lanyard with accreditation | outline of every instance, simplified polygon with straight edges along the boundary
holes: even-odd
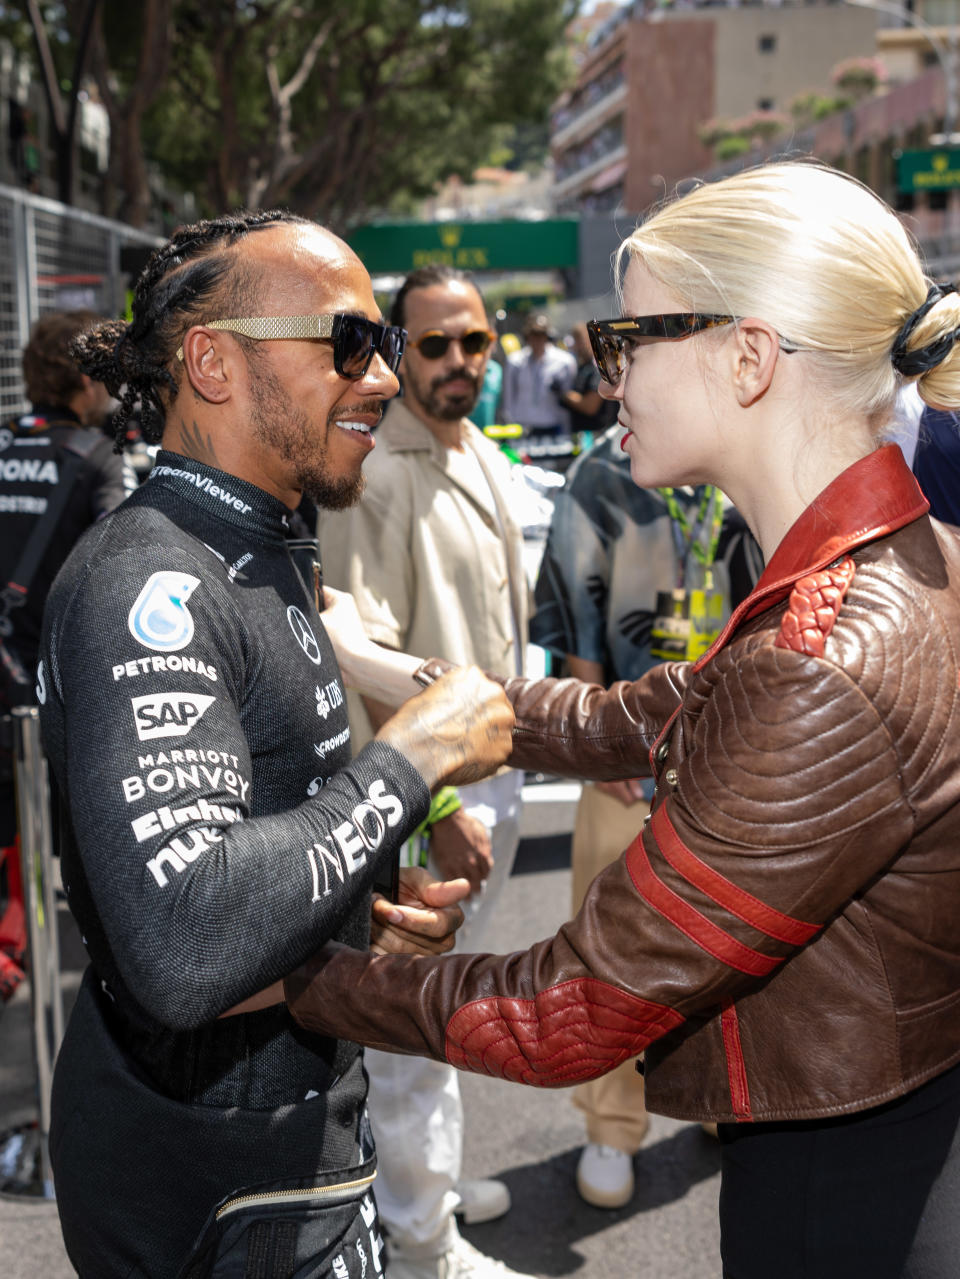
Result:
[[[716,486],[706,485],[692,521],[681,507],[672,488],[658,488],[668,509],[676,553],[676,580],[672,591],[658,591],[656,611],[651,636],[651,654],[659,660],[695,660],[707,651],[721,630],[728,608],[725,591],[717,588],[713,567],[718,547],[723,516],[723,496]],[[700,571],[691,571],[694,561]]]

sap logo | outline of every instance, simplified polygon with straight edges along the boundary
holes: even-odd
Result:
[[[355,806],[351,814],[351,820],[342,822],[331,833],[332,848],[319,841],[306,851],[310,865],[313,887],[312,901],[320,900],[330,894],[330,871],[343,885],[347,875],[354,875],[366,864],[368,852],[375,852],[381,845],[388,827],[395,827],[403,817],[403,805],[397,796],[387,793],[385,781],[377,779],[368,786],[368,798]],[[323,891],[320,885],[321,874],[323,879]]]
[[[290,606],[287,610],[287,620],[297,642],[312,663],[319,666],[321,662],[321,656],[318,643],[312,628],[301,610],[294,606]]]
[[[44,661],[42,660],[38,663],[37,674],[37,682],[35,690],[39,705],[45,705],[47,697],[47,693],[45,681]]]
[[[193,639],[194,625],[186,604],[193,592],[200,583],[200,579],[177,571],[162,571],[153,574],[145,584],[133,605],[128,616],[128,628],[137,641],[148,648],[160,651],[174,651],[184,648]]]
[[[203,661],[186,655],[180,656],[175,655],[165,658],[160,656],[135,658],[113,666],[112,671],[115,682],[124,677],[135,677],[141,674],[185,671],[193,674],[197,674],[215,683],[217,679],[216,667],[206,665]]]
[[[140,740],[146,740],[187,735],[216,698],[211,695],[175,693],[156,695],[144,695],[131,699],[138,736]]]

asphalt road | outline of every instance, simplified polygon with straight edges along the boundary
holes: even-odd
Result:
[[[463,1231],[477,1247],[523,1273],[545,1277],[577,1275],[579,1279],[609,1279],[613,1276],[636,1276],[640,1279],[717,1279],[720,1273],[717,1209],[720,1158],[715,1144],[696,1127],[655,1116],[645,1146],[636,1159],[637,1189],[633,1200],[620,1211],[591,1209],[575,1193],[574,1172],[582,1136],[581,1120],[564,1092],[545,1092],[475,1076],[462,1077],[466,1116],[465,1174],[469,1176],[499,1176],[509,1185],[514,1203],[511,1212],[499,1221]],[[511,950],[550,934],[567,916],[569,889],[569,837],[561,834],[523,840],[514,874],[501,897],[494,941],[499,949]],[[69,1279],[74,1274],[61,1244],[55,1205],[0,1197],[0,1274],[5,1279]],[[0,1131],[34,1114],[28,1000],[23,988],[0,1018]],[[61,920],[66,988],[71,993],[78,983],[83,954],[68,915]],[[545,832],[558,825],[547,810],[532,810],[526,827]]]

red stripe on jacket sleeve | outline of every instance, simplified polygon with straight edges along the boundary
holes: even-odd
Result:
[[[728,966],[753,976],[765,976],[781,962],[779,958],[766,956],[738,941],[709,920],[659,879],[654,872],[644,849],[641,833],[629,847],[626,854],[627,867],[638,892],[650,906],[672,923],[702,949]]]
[[[630,1057],[639,1055],[650,1043],[682,1024],[684,1018],[672,1008],[639,997],[594,978],[585,977],[563,982],[538,993],[532,1000],[494,996],[473,1001],[458,1009],[447,1024],[445,1048],[446,1059],[455,1067],[540,1087],[558,1087],[600,1076]]]
[[[806,923],[786,915],[767,905],[727,879],[697,857],[680,839],[666,810],[666,804],[661,804],[651,818],[651,828],[659,848],[670,865],[692,885],[702,891],[719,905],[752,927],[774,939],[799,947],[807,942],[820,930],[820,926]]]

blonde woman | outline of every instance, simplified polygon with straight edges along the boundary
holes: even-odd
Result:
[[[380,957],[329,947],[287,982],[287,1002],[303,1026],[395,1051],[429,1054],[464,1068],[550,1088],[583,1081],[643,1051],[649,1110],[719,1124],[723,1167],[721,1202],[723,1273],[731,1279],[949,1279],[960,1255],[958,1116],[960,1101],[960,536],[935,522],[897,446],[883,444],[899,388],[914,380],[927,403],[960,408],[960,300],[950,284],[931,283],[897,217],[869,191],[840,174],[806,163],[765,167],[704,186],[654,212],[624,244],[623,316],[589,326],[606,393],[617,401],[633,478],[641,486],[717,483],[745,516],[765,555],[765,574],[707,653],[694,663],[669,662],[609,690],[572,681],[504,682],[516,715],[512,764],[603,780],[652,772],[657,786],[651,817],[617,863],[597,876],[578,915],[552,938],[513,956]],[[398,660],[363,641],[344,598],[329,601],[347,680],[374,686]],[[428,662],[417,674],[427,682],[440,667]]]

